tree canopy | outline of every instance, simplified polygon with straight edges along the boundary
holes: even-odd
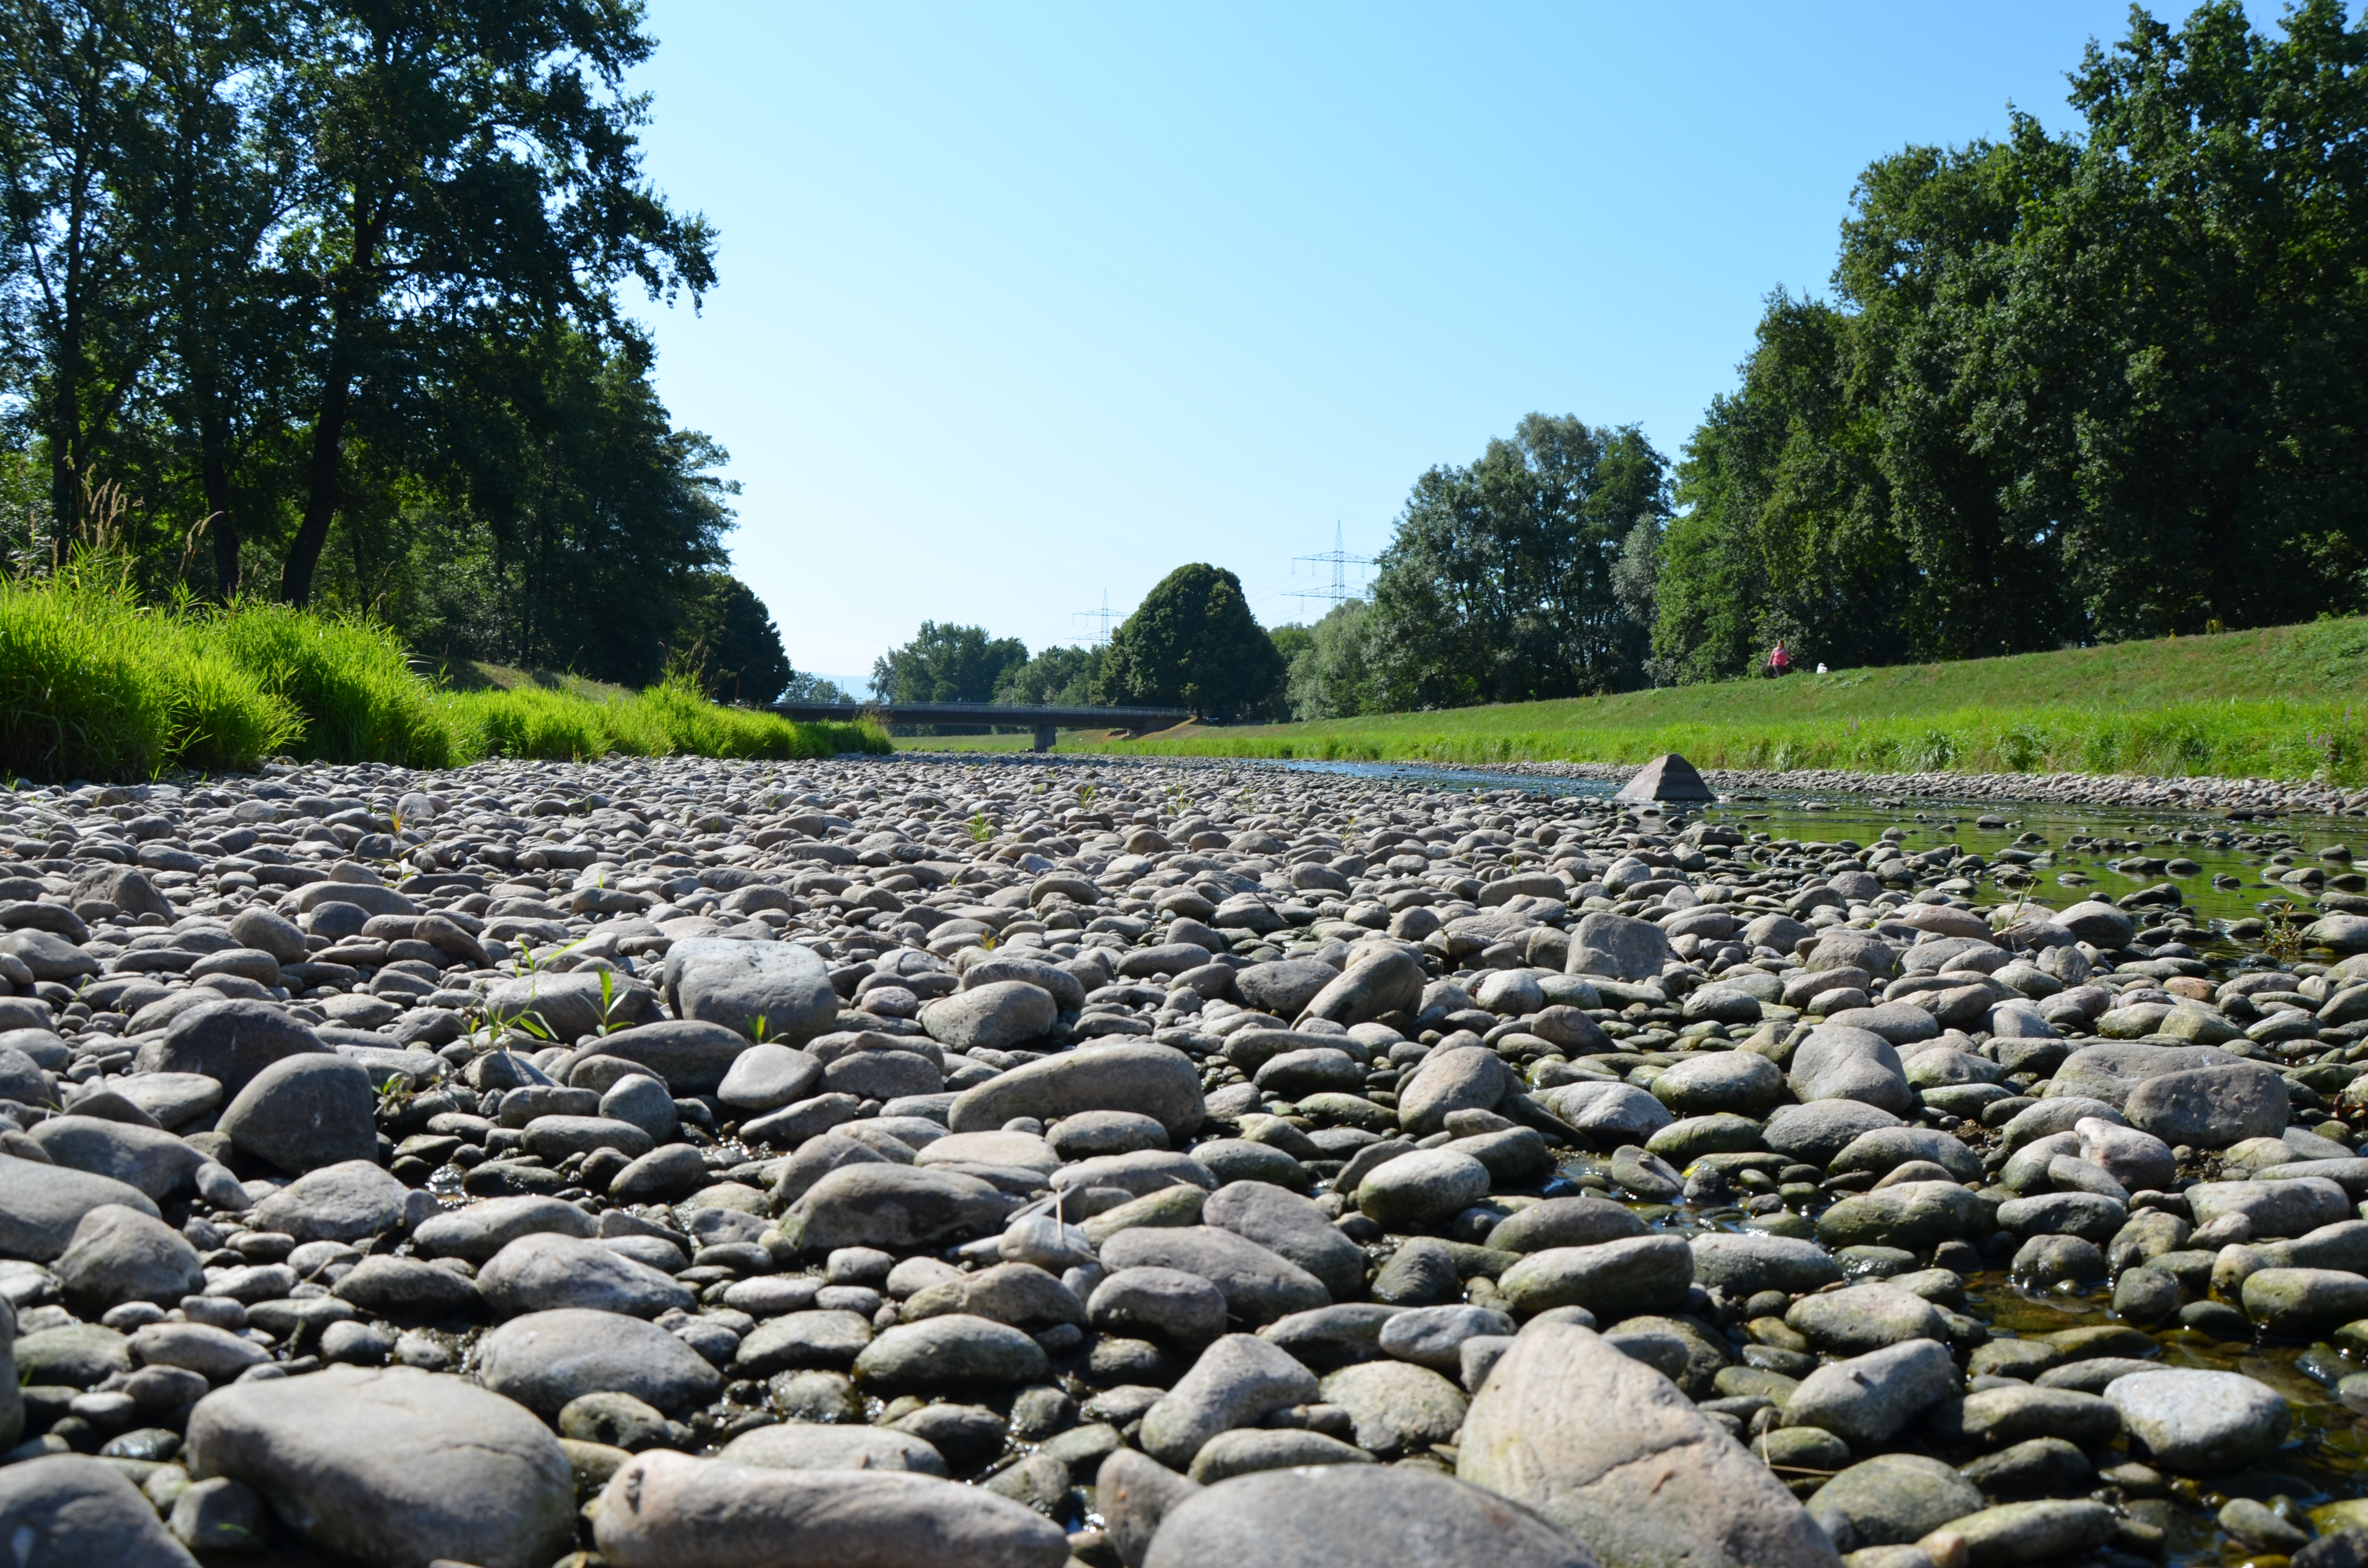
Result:
[[[1283,661],[1252,613],[1235,574],[1202,562],[1178,567],[1156,585],[1111,637],[1098,689],[1102,700],[1117,705],[1180,706],[1202,716],[1234,716],[1268,700],[1283,677]]]
[[[2286,12],[2280,35],[2253,31],[2237,0],[2210,0],[2177,28],[2135,11],[2128,34],[2111,49],[2092,44],[2070,82],[2082,131],[2053,136],[2021,115],[2002,142],[1907,149],[1875,162],[1858,181],[1827,303],[1771,294],[1737,391],[1716,401],[1679,463],[1679,505],[1659,554],[1654,651],[1665,679],[1742,674],[1776,637],[1835,665],[2000,653],[2098,641],[2291,621],[2360,604],[2368,576],[2368,33],[2334,0],[2305,0]]]
[[[879,700],[907,703],[987,702],[995,699],[998,680],[1008,671],[1028,664],[1027,647],[1017,638],[992,639],[983,627],[924,621],[913,639],[877,659],[872,675],[873,696]]]

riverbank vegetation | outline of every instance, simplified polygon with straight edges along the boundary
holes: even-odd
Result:
[[[241,769],[278,755],[337,763],[379,761],[443,768],[494,756],[582,759],[609,755],[805,757],[887,749],[886,735],[870,723],[795,724],[768,712],[715,705],[686,678],[666,678],[640,692],[528,680],[455,692],[440,685],[382,624],[265,601],[161,607],[143,602],[124,569],[85,560],[48,576],[0,582],[0,771],[37,779],[136,780],[173,768]]]

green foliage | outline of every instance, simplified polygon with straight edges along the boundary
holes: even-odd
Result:
[[[494,755],[553,758],[682,755],[790,759],[890,749],[878,727],[858,723],[795,724],[767,711],[717,707],[689,683],[666,682],[638,694],[602,696],[531,685],[468,693],[442,693],[410,667],[399,642],[381,627],[267,602],[176,609],[142,607],[123,567],[79,561],[50,578],[0,579],[0,768],[36,779],[148,778],[165,768],[244,769],[285,749],[308,757],[446,768]]]
[[[176,760],[204,767],[243,766],[273,753],[298,733],[303,722],[295,708],[179,619],[142,608],[120,572],[78,563],[49,581],[0,581],[0,769],[39,780],[146,778]]]
[[[1285,674],[1281,656],[1249,608],[1238,577],[1230,571],[1198,562],[1178,568],[1156,585],[1111,638],[1098,688],[1104,701],[1118,705],[1158,706],[1179,705],[1199,715],[1231,715],[1251,710],[1271,699]]]
[[[95,546],[123,552],[151,598],[183,586],[225,601],[274,585],[285,599],[366,611],[441,654],[594,665],[615,678],[654,680],[727,524],[711,442],[670,428],[650,386],[647,339],[620,314],[615,290],[631,278],[659,298],[713,286],[713,234],[700,219],[670,212],[640,167],[646,102],[623,79],[654,48],[633,0],[455,0],[416,6],[254,0],[0,0],[0,398],[11,410],[5,528],[15,547],[51,559]],[[95,506],[106,479],[129,505]],[[28,473],[42,504],[17,506]]]
[[[1247,730],[1206,730],[1136,743],[1064,742],[1071,751],[1499,764],[1538,760],[1642,761],[1674,749],[1702,767],[2245,777],[2368,783],[2368,660],[2345,656],[2368,645],[2368,620],[2346,619],[2192,638],[2126,642],[2047,653],[1681,686],[1600,697],[1431,712],[1381,713]]]
[[[710,697],[730,703],[760,706],[778,699],[794,674],[781,643],[780,633],[762,603],[747,587],[725,573],[707,574],[705,593],[695,603],[678,639],[699,672],[699,685]]]
[[[871,683],[875,699],[885,701],[916,703],[952,702],[989,702],[1006,674],[1029,664],[1028,651],[1019,639],[990,639],[982,627],[925,621],[911,642],[892,650],[875,662]],[[942,733],[958,733],[953,728],[936,726]]]
[[[1511,439],[1495,439],[1472,467],[1436,467],[1417,479],[1375,580],[1362,638],[1379,702],[1393,709],[1451,707],[1621,689],[1642,679],[1650,626],[1630,611],[1649,615],[1649,568],[1634,559],[1622,571],[1622,551],[1642,523],[1647,541],[1669,509],[1665,460],[1634,426],[1593,429],[1576,417],[1525,416]],[[1323,699],[1343,712],[1347,698]]]
[[[1285,684],[1286,702],[1291,717],[1300,720],[1337,718],[1382,710],[1384,700],[1376,687],[1366,640],[1372,608],[1360,599],[1349,599],[1331,609],[1304,633],[1304,642],[1292,655]]]
[[[194,631],[201,643],[219,652],[305,716],[304,731],[291,749],[303,758],[337,763],[377,761],[433,767],[452,766],[456,739],[430,686],[412,670],[401,642],[386,629],[354,618],[320,615],[269,602],[247,602],[195,621]]]
[[[2134,10],[2129,33],[2111,49],[2092,45],[2070,82],[2082,131],[2055,137],[2018,115],[2006,139],[1954,148],[1910,147],[1874,162],[1858,181],[1827,305],[1772,295],[1736,393],[1717,400],[1688,446],[1658,572],[1657,669],[1698,681],[1742,673],[1781,635],[1802,662],[1851,665],[1968,656],[2283,622],[2359,604],[2368,581],[2368,382],[2358,372],[2368,358],[2368,168],[2355,153],[2368,129],[2368,28],[2334,0],[2300,0],[2272,33],[2253,31],[2237,0],[2209,0],[2177,28]]]
[[[994,684],[993,701],[1018,706],[1082,706],[1093,703],[1092,692],[1104,666],[1104,649],[1053,645],[1023,663],[1007,666]]]
[[[814,674],[793,672],[777,700],[800,702],[852,704],[855,700],[852,695],[836,682]]]

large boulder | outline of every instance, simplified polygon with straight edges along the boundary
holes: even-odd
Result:
[[[61,1294],[76,1314],[94,1320],[116,1305],[142,1301],[169,1309],[177,1306],[184,1297],[203,1292],[206,1283],[204,1266],[192,1244],[179,1233],[151,1215],[124,1206],[104,1205],[86,1212],[53,1267]]]
[[[1152,1045],[1087,1046],[1024,1064],[960,1094],[948,1117],[952,1132],[992,1131],[1023,1116],[1048,1122],[1089,1110],[1136,1111],[1160,1121],[1172,1142],[1179,1142],[1197,1131],[1207,1115],[1199,1074],[1189,1056],[1169,1047]]]
[[[359,1064],[338,1055],[297,1055],[266,1065],[236,1094],[216,1125],[240,1153],[293,1175],[351,1161],[375,1161],[377,1147],[374,1117],[377,1100],[369,1074]]]
[[[710,1402],[723,1387],[718,1372],[681,1338],[641,1319],[589,1309],[564,1309],[517,1316],[490,1332],[481,1343],[479,1376],[486,1387],[550,1419],[575,1397],[593,1392],[626,1392],[663,1411],[680,1413]]]
[[[382,1168],[368,1161],[354,1161],[314,1170],[265,1197],[246,1216],[253,1228],[287,1233],[300,1241],[355,1242],[399,1229],[415,1213],[423,1220],[437,1211],[434,1198],[424,1192],[415,1193]]]
[[[0,1540],[6,1540],[13,1568],[196,1568],[196,1559],[170,1534],[149,1499],[108,1460],[62,1453],[0,1468]]]
[[[142,1051],[142,1070],[201,1074],[220,1082],[227,1094],[235,1095],[258,1073],[275,1062],[293,1055],[327,1052],[328,1049],[312,1029],[279,1006],[263,1001],[238,999],[199,1005],[175,1017],[160,1042]]]
[[[1002,1194],[987,1181],[948,1169],[891,1164],[849,1164],[832,1170],[812,1184],[780,1218],[781,1234],[794,1246],[819,1252],[855,1245],[908,1251],[999,1228],[1009,1207]]]
[[[667,950],[663,975],[664,991],[677,1017],[716,1023],[756,1040],[796,1046],[831,1029],[839,1006],[825,962],[809,949],[795,943],[695,938],[676,943]]]
[[[659,1450],[638,1455],[616,1471],[593,1512],[594,1539],[604,1560],[617,1568],[1060,1568],[1069,1556],[1063,1528],[1019,1503],[987,1491],[905,1471],[766,1469]]]
[[[182,1460],[196,1478],[234,1478],[265,1495],[279,1518],[313,1545],[384,1568],[409,1568],[438,1558],[492,1568],[543,1568],[569,1544],[575,1491],[569,1463],[559,1443],[529,1410],[456,1378],[404,1368],[370,1369],[334,1366],[309,1377],[233,1383],[201,1399],[190,1416]]]
[[[1143,1560],[1143,1568],[1205,1568],[1212,1564],[1258,1564],[1260,1568],[1363,1568],[1379,1562],[1400,1568],[1596,1568],[1600,1561],[1588,1549],[1519,1504],[1445,1476],[1417,1470],[1350,1464],[1273,1471],[1236,1477],[1186,1495],[1166,1510]]]
[[[0,1257],[48,1262],[64,1252],[85,1216],[97,1208],[116,1204],[153,1219],[161,1217],[155,1203],[139,1188],[110,1177],[0,1153]]]
[[[580,1308],[652,1319],[669,1310],[690,1311],[697,1303],[693,1291],[659,1270],[591,1240],[543,1231],[518,1236],[485,1263],[478,1272],[477,1287],[497,1317],[507,1319],[527,1313]]]
[[[1461,1437],[1458,1477],[1533,1509],[1615,1564],[1683,1563],[1691,1568],[1839,1568],[1834,1544],[1770,1471],[1698,1410],[1668,1380],[1587,1329],[1558,1324],[1532,1326],[1516,1338],[1474,1399]]]

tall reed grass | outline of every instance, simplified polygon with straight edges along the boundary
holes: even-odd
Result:
[[[279,754],[328,762],[380,761],[420,767],[449,767],[492,756],[586,760],[611,755],[797,758],[890,749],[875,725],[795,723],[767,712],[717,707],[687,684],[668,683],[641,693],[609,699],[535,688],[467,693],[444,692],[416,668],[393,631],[367,621],[253,600],[222,607],[143,605],[122,572],[85,558],[46,578],[0,579],[0,771],[39,780],[146,778],[171,768],[236,770]]]

